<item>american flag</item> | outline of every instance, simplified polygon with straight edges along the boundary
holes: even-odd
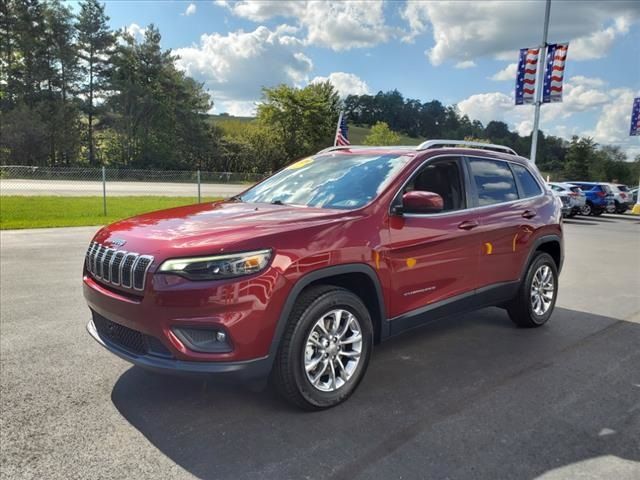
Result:
[[[527,104],[534,103],[535,83],[538,61],[539,48],[524,48],[520,50],[516,82],[515,101],[516,105]]]
[[[636,136],[640,135],[640,97],[634,99],[634,102],[632,110],[631,118],[631,122],[630,135],[632,136]]]
[[[568,48],[568,43],[562,44],[552,44],[548,46],[547,51],[546,67],[543,94],[543,103],[558,102],[562,101],[563,78]]]
[[[348,138],[348,128],[346,123],[346,119],[342,111],[340,114],[335,135],[334,146],[345,146],[350,145]]]

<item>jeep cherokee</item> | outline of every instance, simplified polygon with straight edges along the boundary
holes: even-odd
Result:
[[[86,252],[83,276],[84,295],[93,315],[87,329],[93,338],[113,353],[134,364],[158,371],[231,375],[247,380],[269,378],[286,399],[305,409],[333,407],[350,396],[364,376],[374,344],[435,319],[488,306],[502,306],[518,327],[538,327],[547,322],[554,308],[563,256],[561,206],[532,164],[504,146],[433,140],[416,147],[333,147],[296,162],[229,200],[163,210],[123,220],[99,230]]]

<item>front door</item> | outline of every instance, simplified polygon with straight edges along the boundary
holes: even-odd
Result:
[[[437,193],[443,200],[443,210],[436,213],[415,213],[404,210],[401,215],[392,215],[390,219],[390,241],[385,253],[392,272],[392,292],[389,300],[390,319],[403,317],[403,329],[411,326],[412,316],[432,306],[437,307],[439,302],[472,293],[477,281],[480,241],[476,231],[479,224],[476,212],[467,208],[467,190],[465,176],[465,167],[461,159],[456,157],[446,157],[427,161],[416,173],[399,194],[399,198],[408,191],[419,190]],[[416,323],[424,320],[416,317]],[[391,331],[395,330],[392,319]]]

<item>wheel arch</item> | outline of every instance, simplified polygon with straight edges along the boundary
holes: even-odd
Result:
[[[520,276],[521,280],[525,275],[537,251],[541,251],[547,253],[553,258],[559,274],[563,266],[564,256],[562,239],[559,235],[551,234],[549,235],[545,235],[538,238],[534,241],[529,253],[527,260],[524,265]]]
[[[386,319],[386,312],[382,288],[378,277],[373,268],[366,264],[355,263],[334,266],[323,268],[306,274],[296,281],[289,293],[279,316],[268,356],[273,359],[277,352],[286,325],[296,300],[305,289],[312,286],[322,284],[335,285],[346,289],[359,296],[370,312],[373,323],[375,341],[378,342],[389,335]]]

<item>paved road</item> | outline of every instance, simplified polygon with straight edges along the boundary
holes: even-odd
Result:
[[[630,217],[605,217],[566,222],[567,256],[558,307],[549,325],[534,331],[514,328],[503,311],[496,308],[438,322],[377,348],[362,386],[348,402],[330,411],[306,414],[291,409],[268,392],[255,393],[239,387],[209,381],[163,377],[134,368],[103,350],[84,331],[88,313],[81,296],[80,269],[84,249],[95,228],[79,228],[2,232],[0,300],[1,423],[0,477],[10,479],[160,478],[165,479],[399,479],[438,478],[509,479],[640,478],[640,222]]]
[[[102,182],[91,181],[43,180],[0,180],[0,195],[20,195],[24,196],[41,195],[80,196],[101,196],[103,192]],[[191,183],[124,182],[110,182],[106,184],[107,196],[129,196],[142,195],[165,196],[182,196],[197,197],[197,184]],[[232,196],[246,189],[249,185],[241,184],[203,184],[201,186],[201,196],[226,197]]]

